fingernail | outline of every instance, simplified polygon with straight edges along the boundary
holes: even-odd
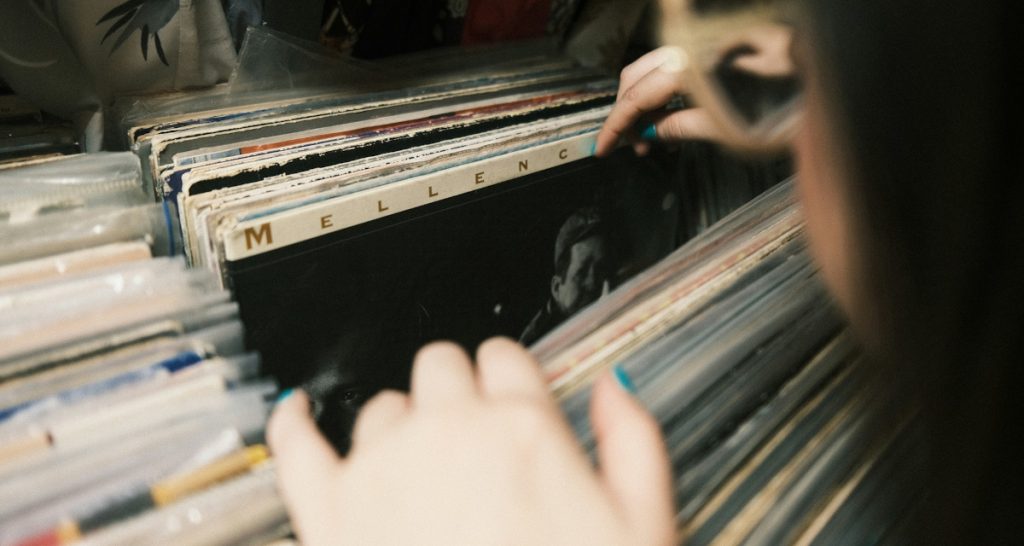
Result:
[[[280,404],[294,394],[294,389],[288,388],[281,392],[276,399],[276,404]]]
[[[652,123],[643,129],[640,136],[642,140],[647,141],[654,141],[658,139],[656,125]]]
[[[590,156],[594,156],[596,155],[597,145],[597,141],[596,139],[592,142],[590,150]]]
[[[621,366],[617,364],[613,368],[613,374],[620,386],[629,393],[635,395],[637,392],[636,387],[627,373]]]

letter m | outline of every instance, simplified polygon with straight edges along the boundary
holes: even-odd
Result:
[[[270,223],[264,223],[256,228],[246,228],[244,232],[245,236],[246,249],[251,250],[255,241],[256,244],[273,244],[273,238]]]

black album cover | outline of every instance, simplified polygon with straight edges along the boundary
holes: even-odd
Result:
[[[247,329],[249,346],[264,356],[264,371],[277,378],[283,387],[300,386],[310,393],[320,426],[342,452],[347,448],[349,431],[359,406],[382,388],[406,389],[413,355],[425,343],[444,339],[458,342],[471,352],[487,338],[500,335],[532,343],[575,313],[680,246],[680,197],[664,156],[637,157],[626,149],[608,159],[587,159],[506,182],[226,265]]]

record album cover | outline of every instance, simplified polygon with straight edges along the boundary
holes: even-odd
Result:
[[[228,262],[227,271],[248,327],[249,345],[264,355],[264,369],[286,386],[302,385],[314,398],[314,410],[323,428],[341,450],[346,448],[348,431],[361,403],[383,388],[405,388],[413,355],[424,343],[441,339],[455,340],[470,351],[490,336],[500,335],[530,343],[679,246],[680,202],[662,157],[638,158],[626,150],[610,159],[577,161],[254,256]]]

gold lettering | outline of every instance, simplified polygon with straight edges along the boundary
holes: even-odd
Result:
[[[521,160],[523,161],[519,161],[519,171],[521,172],[525,170],[528,170],[528,160]]]
[[[333,227],[332,215],[327,215],[320,218],[321,228],[325,229]]]
[[[256,244],[273,244],[273,237],[270,223],[264,223],[259,226],[258,230],[253,228],[246,228],[244,232],[247,250],[251,250],[255,241]],[[262,239],[266,239],[265,243]]]
[[[563,160],[567,159],[568,153],[567,149],[561,149],[558,154],[559,158],[559,159]]]
[[[433,190],[432,186],[428,186],[428,197],[435,197],[439,195],[438,193]]]
[[[484,177],[485,172],[479,172],[475,174],[475,183],[477,184],[481,184],[485,182]]]
[[[389,210],[389,207],[384,206],[383,202],[379,200],[378,203],[378,211],[380,212],[384,212]]]

